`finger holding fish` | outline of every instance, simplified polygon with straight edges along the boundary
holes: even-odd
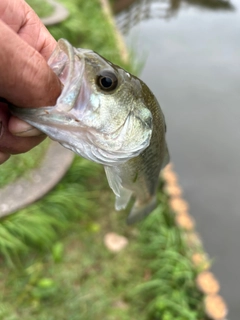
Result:
[[[153,210],[156,204],[156,194],[159,172],[169,159],[165,137],[165,120],[160,107],[154,96],[147,86],[139,79],[90,50],[73,48],[66,40],[60,39],[55,51],[49,61],[50,66],[59,78],[63,85],[63,90],[57,101],[56,105],[52,107],[44,107],[35,109],[11,107],[13,114],[35,127],[77,154],[88,159],[104,165],[109,184],[116,196],[116,210],[126,208],[131,195],[135,196],[136,201],[128,220],[129,223],[137,221]]]
[[[44,140],[45,136],[42,132],[38,131],[36,135],[27,133],[29,134],[26,137],[18,136],[16,135],[23,130],[25,132],[29,130],[30,126],[18,118],[13,117],[9,111],[6,103],[0,102],[0,164],[2,164],[9,159],[11,154],[16,154],[28,151],[39,143]],[[32,127],[33,131],[36,131],[37,129]],[[16,131],[12,131],[13,128]]]

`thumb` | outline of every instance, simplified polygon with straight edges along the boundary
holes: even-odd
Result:
[[[12,30],[0,20],[0,26],[1,42],[5,44],[0,49],[0,96],[3,97],[15,105],[25,107],[35,107],[55,105],[56,100],[61,91],[61,84],[58,78],[47,64],[47,63],[41,54],[23,40]]]

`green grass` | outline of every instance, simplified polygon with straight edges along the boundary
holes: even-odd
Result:
[[[76,0],[66,1],[62,0],[58,2],[61,2],[69,9],[70,15],[68,19],[61,23],[55,26],[50,26],[48,29],[56,39],[65,38],[75,46],[78,47],[89,48],[94,50],[113,62],[120,65],[134,73],[139,65],[135,64],[131,66],[130,63],[124,63],[121,58],[119,51],[116,45],[115,35],[112,27],[103,15],[100,5],[98,0],[85,1],[81,0]],[[33,167],[38,166],[42,148],[44,153],[45,149],[44,146],[40,146],[27,153],[11,157],[11,159],[3,165],[0,166],[0,188],[13,181]],[[27,1],[39,14],[39,8],[46,5],[39,0],[29,0]],[[11,169],[15,167],[15,171]]]
[[[168,199],[159,188],[159,206],[150,216],[136,226],[130,227],[125,225],[126,211],[116,213],[113,208],[113,196],[108,186],[101,166],[77,157],[67,176],[41,201],[5,220],[5,234],[0,234],[0,239],[7,239],[6,233],[20,243],[14,245],[10,254],[2,251],[3,245],[0,246],[2,254],[6,258],[0,270],[0,292],[4,292],[1,298],[0,316],[5,320],[24,319],[79,319],[84,320],[97,319],[134,319],[145,320],[149,319],[162,320],[174,319],[181,320],[194,320],[202,316],[202,296],[196,289],[194,280],[196,273],[191,264],[182,232],[175,225],[173,216],[168,207]],[[129,246],[118,254],[109,253],[102,243],[106,232],[116,232],[128,238]]]
[[[130,63],[124,63],[122,59],[116,44],[116,39],[114,31],[108,20],[103,15],[100,4],[100,1],[96,0],[87,1],[79,0],[73,0],[69,1],[65,0],[58,0],[69,10],[70,14],[69,18],[65,21],[55,26],[50,26],[48,29],[55,38],[55,39],[66,38],[73,46],[91,49],[97,52],[114,63],[131,70],[131,72],[135,72]]]
[[[39,166],[44,155],[48,147],[49,143],[46,139],[45,142],[38,146],[33,149],[27,153],[13,156],[6,162],[0,166],[0,188],[2,188],[8,184],[15,181],[18,178],[23,176],[27,177],[29,170],[30,170]],[[26,2],[31,6],[40,17],[45,17],[51,15],[53,12],[53,8],[47,1],[41,0],[27,0]]]
[[[197,291],[194,280],[197,272],[193,267],[190,261],[188,249],[182,233],[175,225],[173,216],[169,209],[167,196],[163,193],[161,184],[158,194],[160,204],[156,210],[142,222],[132,227],[127,226],[125,222],[128,210],[117,213],[114,209],[114,197],[108,186],[102,166],[90,162],[77,156],[69,171],[59,184],[41,200],[2,220],[0,226],[0,256],[1,260],[0,275],[0,319],[9,320],[21,319],[52,320],[90,320],[95,319],[120,320],[189,320],[204,319],[201,294]],[[56,38],[65,37],[76,46],[91,48],[116,63],[121,64],[121,58],[117,48],[114,33],[101,11],[98,0],[85,1],[81,0],[63,1],[70,11],[70,16],[64,23],[48,28]],[[117,254],[109,253],[102,243],[106,232],[115,232],[128,238],[129,244],[123,251]],[[17,165],[12,164],[6,171],[10,172]]]
[[[190,258],[190,253],[185,241],[182,231],[177,228],[174,221],[174,216],[169,209],[167,197],[159,190],[158,196],[160,204],[158,208],[140,225],[138,243],[139,251],[141,256],[149,270],[150,276],[148,281],[144,282],[133,289],[133,295],[138,296],[139,300],[145,309],[149,319],[170,320],[189,320],[204,319],[203,304],[203,298],[196,288],[195,281],[197,270],[194,270]]]
[[[32,169],[38,167],[41,163],[42,160],[49,145],[49,141],[47,138],[45,141],[38,146],[31,150],[27,153],[18,155],[11,156],[9,160],[0,166],[0,188],[2,188],[6,185],[10,183],[15,181],[17,178],[25,176],[27,179],[28,172]]]
[[[54,9],[47,1],[43,0],[26,0],[26,1],[35,11],[40,18],[42,18],[50,16],[54,11]]]

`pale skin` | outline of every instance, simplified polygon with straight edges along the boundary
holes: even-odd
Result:
[[[46,61],[54,50],[56,42],[35,13],[24,0],[0,0],[0,41],[1,45],[0,56],[0,97],[5,99],[15,105],[21,107],[38,107],[55,105],[56,100],[61,92],[61,84],[58,78],[48,66]],[[8,160],[11,154],[15,154],[27,152],[41,142],[46,137],[40,132],[21,120],[11,115],[7,108],[7,104],[0,102],[0,165]]]

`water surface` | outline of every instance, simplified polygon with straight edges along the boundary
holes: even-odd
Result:
[[[180,179],[180,183],[184,190],[184,196],[190,204],[190,211],[197,223],[197,229],[202,236],[206,251],[214,258],[213,271],[220,281],[221,287],[221,293],[226,300],[230,310],[229,320],[240,320],[240,133],[240,3],[236,1],[226,2],[229,6],[225,8],[212,8],[190,4],[195,1],[171,1],[180,4],[175,11],[169,11],[170,2],[153,1],[149,6],[150,1],[143,1],[126,13],[121,13],[118,17],[119,26],[125,31],[130,24],[131,28],[126,37],[128,45],[141,59],[146,59],[141,77],[149,86],[157,97],[166,116],[168,130],[167,137],[172,160]],[[197,1],[205,4],[210,2],[201,0]],[[219,1],[210,1],[215,3]]]

